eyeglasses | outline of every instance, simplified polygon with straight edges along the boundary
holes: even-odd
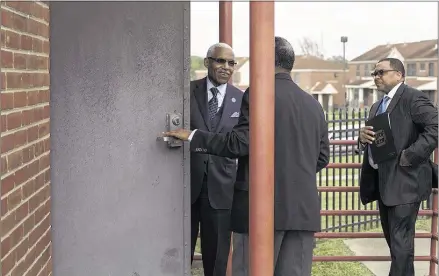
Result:
[[[397,70],[386,70],[380,69],[382,70],[376,70],[371,73],[371,76],[374,77],[378,76],[381,77],[386,73],[392,71],[396,71],[397,73]]]
[[[227,62],[230,67],[234,67],[237,63],[233,60],[228,60],[220,58],[218,58],[208,57],[208,59],[212,60],[220,64],[225,65]]]

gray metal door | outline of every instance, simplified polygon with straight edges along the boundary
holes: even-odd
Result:
[[[54,276],[139,276],[182,275],[190,273],[190,237],[188,176],[188,151],[186,147],[168,148],[165,143],[156,141],[157,135],[165,130],[165,117],[168,112],[181,112],[187,119],[189,110],[186,99],[189,92],[189,2],[51,2],[51,60],[51,159],[53,264]]]

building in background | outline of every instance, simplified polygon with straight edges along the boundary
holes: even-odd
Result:
[[[349,62],[349,82],[346,86],[347,92],[347,102],[349,107],[356,108],[370,107],[376,101],[382,98],[383,94],[377,91],[371,73],[376,63],[382,58],[391,57],[400,59],[404,64],[406,71],[406,83],[411,86],[427,93],[429,97],[432,101],[437,102],[437,62],[438,58],[437,39],[423,41],[381,45],[374,48],[355,58]]]
[[[330,111],[334,108],[340,108],[344,107],[345,101],[345,95],[342,84],[343,78],[343,64],[340,62],[327,60],[309,55],[296,56],[294,68],[291,73],[292,78],[301,88],[314,96],[322,105],[326,111]],[[237,66],[234,73],[233,80],[234,85],[244,91],[249,86],[250,80],[250,62],[248,57],[237,58]],[[207,70],[195,70],[195,79],[204,78],[207,74]]]
[[[404,63],[406,70],[406,83],[411,86],[427,93],[431,101],[437,102],[437,62],[438,58],[437,39],[422,41],[379,45],[348,62],[348,68],[344,74],[343,69],[343,61],[328,60],[310,55],[298,55],[291,73],[292,78],[302,89],[311,94],[320,102],[325,111],[330,111],[347,107],[353,109],[370,108],[372,104],[382,98],[383,94],[377,91],[371,73],[375,65],[380,59],[388,57],[398,58]],[[244,91],[250,85],[250,62],[248,57],[238,57],[232,84]],[[207,76],[207,69],[195,70],[195,80]]]

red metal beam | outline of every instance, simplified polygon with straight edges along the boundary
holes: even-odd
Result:
[[[358,192],[360,191],[360,187],[358,186],[319,186],[318,189],[319,192]],[[330,179],[330,178],[331,177],[327,178]]]
[[[319,186],[318,189],[318,191],[323,192],[358,192],[360,191],[360,187],[358,186]],[[433,189],[432,192],[432,194],[438,194],[438,189]]]
[[[362,164],[360,163],[329,163],[326,168],[336,168],[340,169],[345,168],[361,168]]]
[[[330,140],[330,145],[357,145],[357,141],[355,140]]]
[[[313,259],[314,262],[347,262],[368,261],[391,261],[390,256],[314,256]],[[431,262],[438,265],[438,261],[437,257],[427,256],[415,256],[414,259],[416,261],[420,261]],[[201,255],[195,255],[193,260],[201,260]],[[431,275],[435,275],[434,273],[432,274],[428,274]]]
[[[384,234],[379,232],[317,232],[314,236],[315,238],[326,239],[341,238],[345,239],[362,238],[384,238]],[[428,239],[439,240],[437,234],[435,235],[431,233],[416,233],[415,236],[417,238],[423,238]]]
[[[317,238],[325,239],[340,238],[344,239],[363,238],[384,238],[384,234],[379,232],[317,232],[319,233],[315,233],[314,237]],[[436,236],[432,235],[432,233],[416,233],[415,236],[416,238],[431,239],[438,240],[437,234]]]
[[[273,261],[266,260],[273,260],[274,240],[274,77],[275,73],[274,62],[274,2],[260,2],[250,1],[250,87],[251,91],[250,104],[251,111],[250,116],[250,177],[249,202],[250,208],[249,227],[249,249],[250,275],[257,276],[273,275]]]
[[[321,210],[320,212],[321,216],[327,216],[352,215],[379,215],[379,211],[377,210]],[[437,209],[435,212],[432,210],[420,210],[418,214],[420,216],[437,216],[438,214]]]
[[[389,256],[315,256],[314,258],[313,256],[313,261],[318,262],[341,262],[372,261],[391,261],[391,257]],[[423,261],[427,262],[431,261],[436,263],[436,265],[438,261],[436,257],[432,258],[431,256],[415,256],[414,259],[416,261]],[[429,275],[433,275],[435,274],[431,274]]]

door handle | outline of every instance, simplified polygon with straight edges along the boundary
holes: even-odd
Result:
[[[179,113],[176,112],[172,113],[167,113],[166,116],[166,121],[165,128],[166,126],[166,131],[173,131],[178,129],[181,128],[183,122],[182,121],[182,115]],[[160,136],[156,138],[158,139],[156,140],[166,142],[168,147],[171,148],[175,148],[184,146],[183,145],[183,141],[175,138],[173,137],[166,137]]]

